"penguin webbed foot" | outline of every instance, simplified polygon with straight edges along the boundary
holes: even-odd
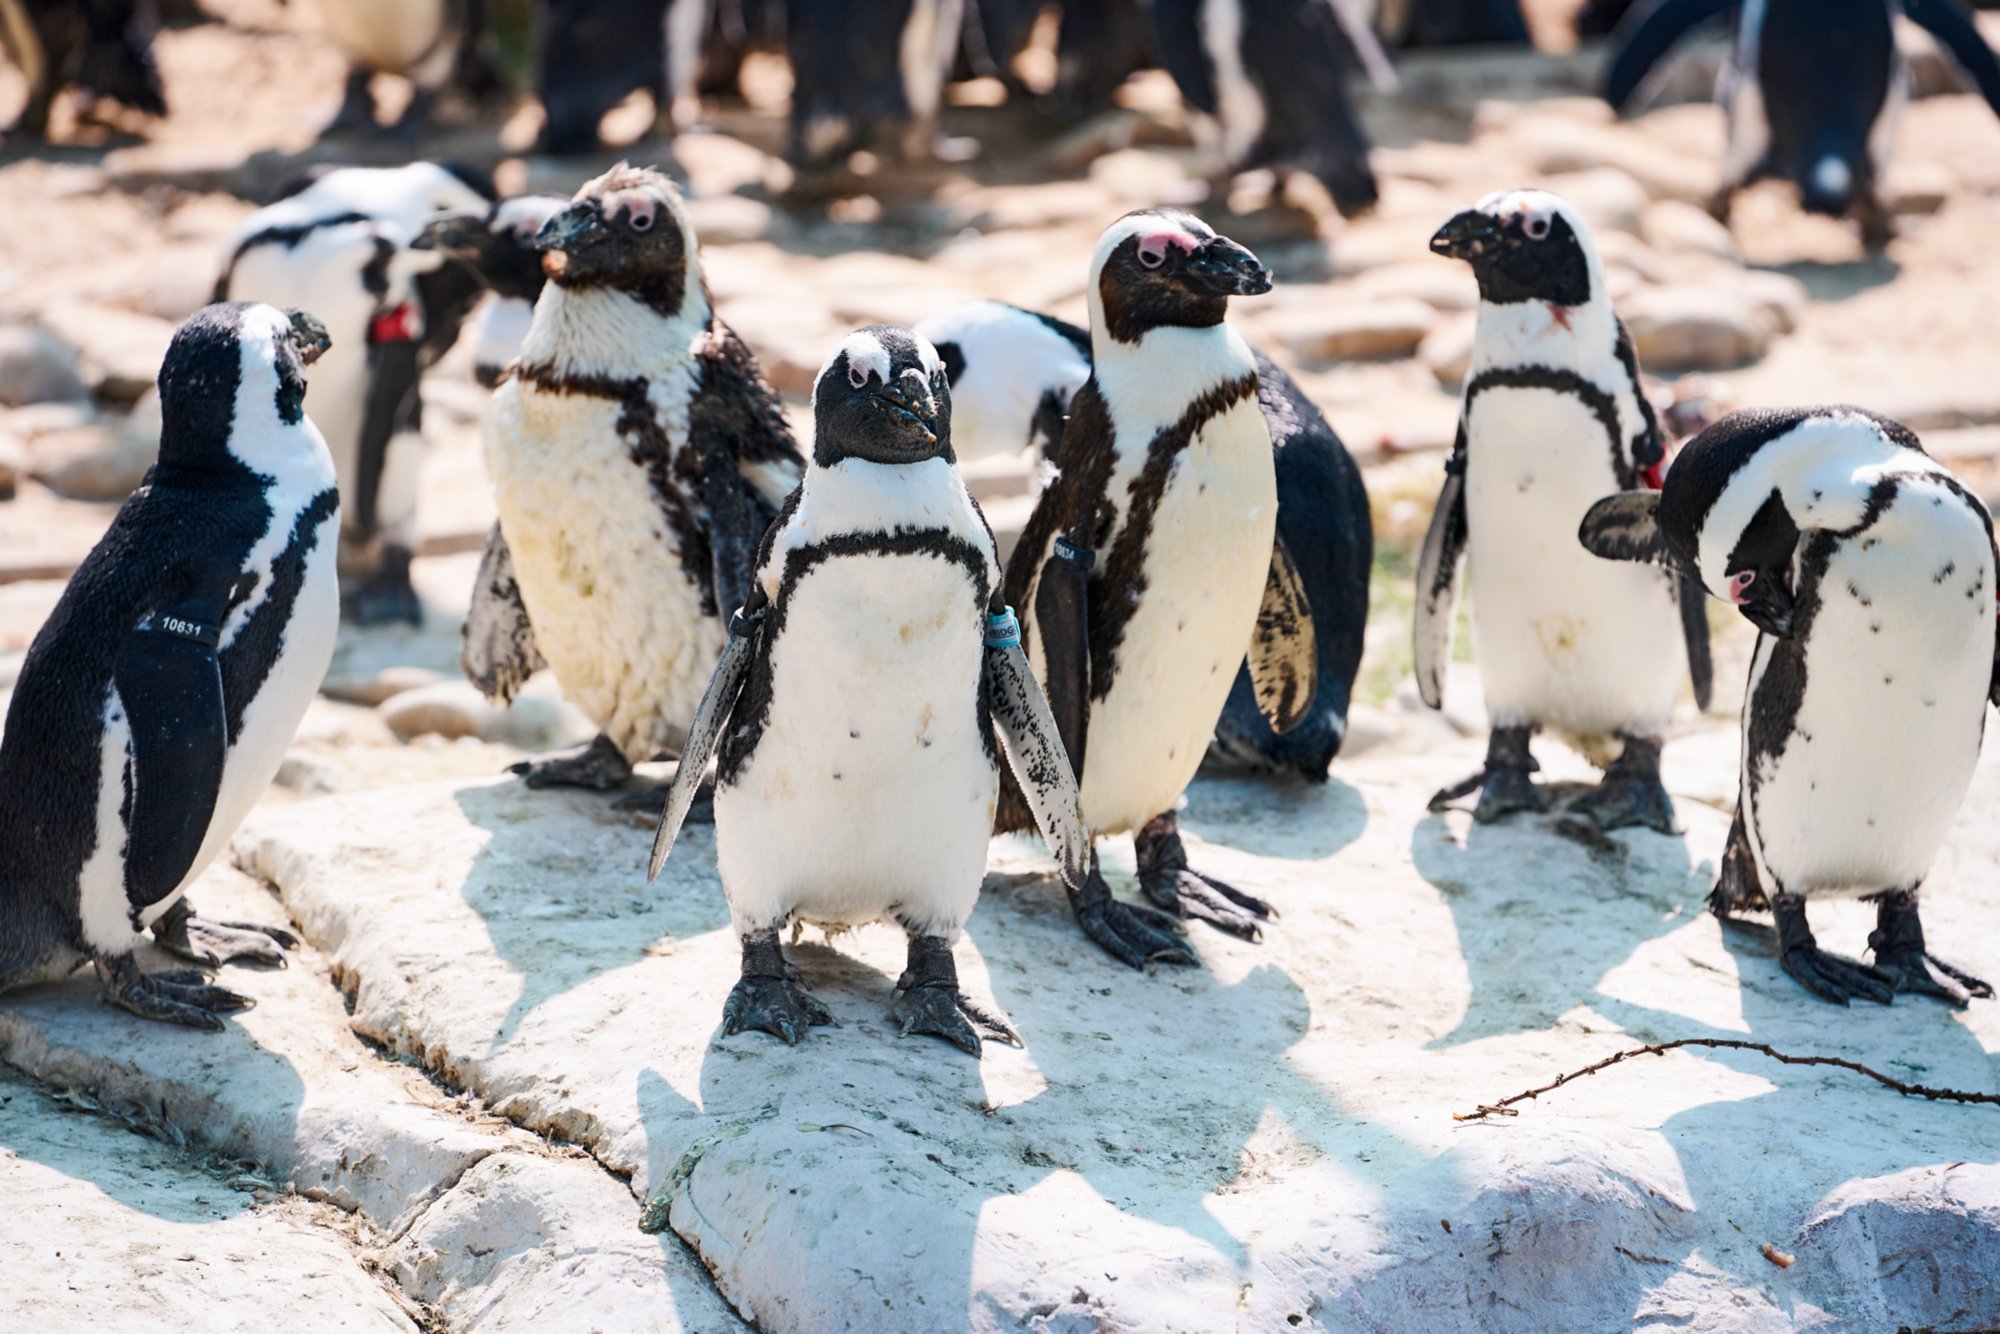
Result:
[[[392,551],[387,553],[380,567],[343,595],[342,608],[344,618],[357,626],[404,624],[421,627],[423,620],[423,605],[410,579],[410,556],[408,552]]]
[[[1972,998],[1992,999],[1996,993],[1990,984],[1936,957],[1926,949],[1915,895],[1899,890],[1882,896],[1878,901],[1878,927],[1868,936],[1875,970],[1886,977],[1896,992],[1935,997],[1958,1009],[1967,1008]]]
[[[1135,843],[1138,877],[1143,892],[1154,905],[1177,918],[1195,917],[1247,941],[1261,941],[1262,923],[1276,915],[1266,902],[1191,869],[1178,829],[1177,816],[1171,812],[1156,817],[1136,834]]]
[[[1661,742],[1654,738],[1626,737],[1624,752],[1610,765],[1598,787],[1577,796],[1568,803],[1566,813],[1593,824],[1600,833],[1626,827],[1645,827],[1670,836],[1676,835],[1674,806],[1659,776]]]
[[[1024,1046],[1020,1038],[1003,1019],[980,1006],[959,990],[955,963],[949,944],[941,937],[910,934],[908,964],[897,983],[891,1014],[899,1025],[900,1035],[925,1034],[941,1037],[977,1059],[982,1053],[982,1036],[1018,1047]]]
[[[671,785],[648,783],[623,793],[611,803],[614,810],[640,816],[649,827],[657,823],[665,807]],[[714,824],[714,783],[706,780],[696,791],[684,820],[684,824]]]
[[[621,750],[606,737],[601,734],[581,748],[544,758],[522,761],[510,766],[508,772],[522,776],[528,788],[575,787],[604,791],[620,786],[630,778],[632,769]]]
[[[838,1025],[828,1008],[797,982],[801,974],[783,956],[775,928],[742,937],[742,975],[723,1006],[724,1037],[748,1030],[764,1031],[795,1047],[812,1026]]]
[[[285,928],[259,923],[211,921],[197,916],[184,898],[152,927],[152,934],[163,948],[179,956],[210,967],[235,962],[251,962],[282,968],[288,966],[286,952],[297,948],[300,940]]]
[[[1143,971],[1149,961],[1193,966],[1196,960],[1180,937],[1181,928],[1176,918],[1140,905],[1123,903],[1113,896],[1093,857],[1091,870],[1082,888],[1067,891],[1076,918],[1086,935],[1114,957],[1131,968]]]
[[[1832,1003],[1845,1006],[1857,997],[1885,1005],[1893,1002],[1893,979],[1883,971],[1819,948],[1806,921],[1804,898],[1782,893],[1772,896],[1772,908],[1777,923],[1781,967],[1812,994]]]
[[[130,954],[117,956],[100,956],[96,959],[105,1001],[144,1018],[214,1031],[224,1029],[223,1015],[252,1008],[254,1000],[213,984],[209,974],[195,969],[167,970],[152,974],[144,973]]]
[[[1477,823],[1492,823],[1520,811],[1546,812],[1550,805],[1549,795],[1533,781],[1532,775],[1540,769],[1530,750],[1531,726],[1495,728],[1491,734],[1485,764],[1479,772],[1433,795],[1427,808],[1434,813],[1448,809],[1456,801],[1477,789],[1480,795],[1473,814]]]

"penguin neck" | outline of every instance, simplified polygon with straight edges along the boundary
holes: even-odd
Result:
[[[1256,372],[1254,358],[1244,340],[1225,323],[1204,327],[1159,326],[1145,332],[1136,343],[1121,342],[1107,334],[1101,317],[1093,320],[1093,374],[1124,448],[1147,449],[1155,430],[1180,418],[1187,404],[1215,388]]]
[[[591,375],[618,378],[649,377],[663,366],[686,360],[693,345],[708,334],[713,320],[708,295],[698,273],[692,273],[679,310],[665,317],[633,295],[615,288],[547,286],[536,304],[533,318],[520,350],[520,364],[525,370],[563,375]]]
[[[941,519],[970,504],[961,479],[951,462],[941,456],[906,464],[882,464],[851,457],[830,465],[813,464],[806,470],[799,508],[799,524],[808,541],[846,533],[935,526]]]
[[[1478,310],[1472,370],[1533,364],[1580,370],[1597,364],[1613,354],[1617,339],[1616,321],[1609,302],[1600,295],[1586,303],[1568,307],[1541,300],[1501,303],[1482,301]]]

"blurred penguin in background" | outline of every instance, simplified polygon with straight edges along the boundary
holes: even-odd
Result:
[[[0,0],[0,46],[19,68],[27,86],[26,103],[13,131],[35,138],[45,137],[54,101],[65,87],[75,88],[85,111],[98,99],[110,99],[148,115],[165,116],[167,109],[162,85],[152,52],[152,39],[160,24],[152,0]]]
[[[562,155],[589,153],[599,147],[599,125],[605,115],[636,90],[651,95],[660,127],[666,134],[689,120],[711,31],[729,17],[741,16],[744,0],[545,0],[538,12],[537,35],[540,54],[537,90],[546,115],[537,150]]]
[[[881,0],[861,11],[845,0],[789,0],[786,45],[794,71],[788,157],[802,178],[822,178],[839,171],[851,153],[866,148],[890,148],[909,158],[926,155],[933,144],[944,84],[956,57],[962,31],[963,0]]]
[[[373,132],[379,128],[372,82],[377,74],[400,75],[412,84],[411,98],[397,120],[386,127],[408,138],[427,130],[440,95],[456,83],[481,100],[491,99],[505,87],[482,45],[484,0],[323,0],[318,7],[325,32],[346,55],[350,65],[342,105],[327,129],[328,133]]]
[[[1380,0],[1377,25],[1389,43],[1404,47],[1431,47],[1510,43],[1527,44],[1531,38],[1518,0]]]

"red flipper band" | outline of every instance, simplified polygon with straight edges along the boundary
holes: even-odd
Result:
[[[371,320],[368,331],[368,340],[371,345],[414,342],[418,339],[417,317],[412,303],[405,302],[379,312]]]

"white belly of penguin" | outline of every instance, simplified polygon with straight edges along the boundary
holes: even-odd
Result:
[[[622,408],[603,399],[524,391],[517,380],[496,391],[496,413],[519,424],[496,432],[488,460],[501,522],[536,639],[565,693],[635,763],[681,746],[724,642],[725,625],[703,610],[702,590],[683,573],[677,541],[642,466],[634,463],[616,427]]]
[[[1115,679],[1090,712],[1080,793],[1083,820],[1095,834],[1131,829],[1172,808],[1197,769],[1252,636],[1270,567],[1277,504],[1270,438],[1254,398],[1247,398],[1207,424],[1177,460],[1154,516],[1142,570],[1143,583],[1117,652]]]
[[[1756,782],[1745,785],[1762,862],[1787,891],[1812,896],[1865,894],[1914,887],[1925,877],[1967,790],[1976,764],[1993,665],[1994,571],[1984,528],[1963,504],[1935,484],[1904,478],[1898,497],[1863,538],[1843,541],[1820,584],[1821,605],[1809,628],[1804,699],[1781,755],[1762,760]],[[1756,656],[1746,710],[1755,711],[1771,645],[1765,640]]]
[[[787,596],[781,633],[771,652],[771,704],[765,728],[747,765],[716,797],[718,865],[738,931],[764,930],[792,917],[832,925],[866,923],[890,914],[922,933],[952,936],[970,914],[983,876],[998,790],[998,770],[981,736],[977,705],[983,660],[981,606],[964,568],[933,555],[830,558],[808,572]]]
[[[1607,737],[1622,731],[1657,736],[1668,721],[1687,669],[1682,627],[1667,577],[1659,568],[1598,559],[1581,546],[1576,533],[1591,504],[1618,489],[1603,425],[1580,400],[1548,390],[1495,388],[1478,395],[1469,427],[1466,497],[1473,642],[1489,711],[1496,726],[1542,724],[1581,738]]]

